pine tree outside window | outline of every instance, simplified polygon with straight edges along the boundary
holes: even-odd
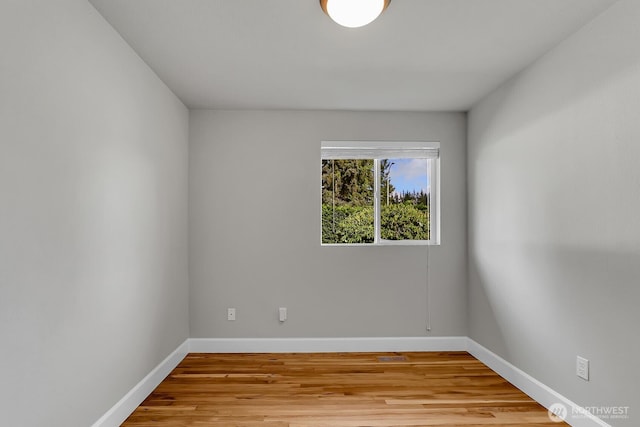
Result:
[[[321,146],[322,212],[321,244],[326,245],[431,245],[440,243],[439,220],[439,170],[440,156],[439,143],[429,142],[385,142],[324,141]]]

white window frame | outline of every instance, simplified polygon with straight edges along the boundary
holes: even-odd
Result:
[[[321,141],[321,159],[361,159],[374,160],[374,243],[322,243],[322,223],[320,229],[320,240],[322,246],[400,246],[439,245],[441,240],[440,201],[440,142],[431,142],[345,141]],[[380,160],[385,159],[395,159],[398,158],[413,159],[417,158],[428,159],[428,172],[430,186],[429,217],[429,240],[388,240],[380,238],[381,202],[380,187],[381,183],[380,170]]]

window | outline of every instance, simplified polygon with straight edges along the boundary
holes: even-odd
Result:
[[[384,245],[439,244],[439,143],[417,142],[360,142],[326,141],[321,144],[322,208],[322,232],[321,241],[323,245]]]

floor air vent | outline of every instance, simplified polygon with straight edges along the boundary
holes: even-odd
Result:
[[[406,362],[407,358],[405,356],[399,355],[395,355],[397,356],[379,356],[378,359],[379,362]]]

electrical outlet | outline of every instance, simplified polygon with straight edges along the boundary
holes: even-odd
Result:
[[[579,356],[577,356],[576,363],[576,375],[581,378],[587,381],[589,381],[589,360],[586,359]]]
[[[227,311],[227,320],[230,321],[235,321],[236,319],[236,309],[234,308],[228,308]]]

